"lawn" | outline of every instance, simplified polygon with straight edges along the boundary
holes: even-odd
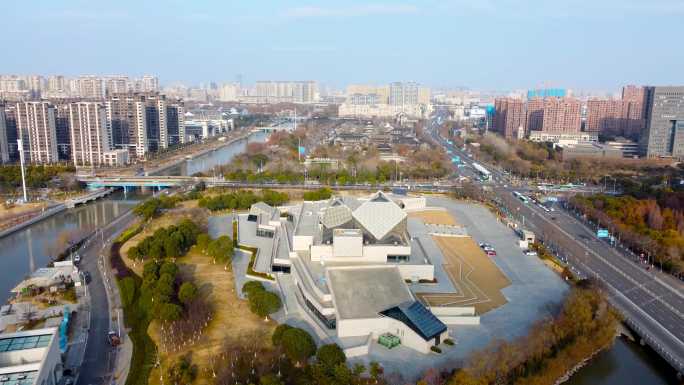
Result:
[[[411,218],[416,218],[421,219],[424,223],[429,224],[444,225],[459,226],[458,222],[455,220],[451,214],[445,211],[441,210],[425,210],[421,211],[417,211],[411,212],[407,215]]]

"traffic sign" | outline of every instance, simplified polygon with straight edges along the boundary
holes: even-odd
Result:
[[[597,237],[601,238],[605,238],[609,237],[609,234],[607,229],[601,229],[597,230]]]

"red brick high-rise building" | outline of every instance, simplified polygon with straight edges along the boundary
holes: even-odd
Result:
[[[622,99],[590,99],[587,103],[587,118],[585,127],[585,131],[610,135],[614,135],[631,137],[636,138],[643,128],[645,123],[644,116],[644,88],[635,86],[625,86],[622,91]]]
[[[518,138],[524,136],[526,121],[526,115],[525,104],[522,99],[508,98],[496,98],[495,103],[494,130],[503,136],[508,139]]]
[[[542,131],[552,133],[557,133],[570,134],[579,133],[581,129],[581,104],[579,100],[568,97],[559,98],[553,97],[543,99],[543,104]]]
[[[526,132],[541,130],[543,125],[544,103],[544,98],[535,97],[535,98],[528,99],[527,103],[526,120]]]

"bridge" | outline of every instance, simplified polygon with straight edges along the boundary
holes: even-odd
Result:
[[[91,188],[115,187],[124,188],[145,187],[160,188],[165,188],[189,185],[196,183],[204,182],[209,187],[283,189],[306,189],[313,190],[326,187],[336,190],[373,190],[397,187],[407,188],[412,191],[445,192],[450,191],[457,186],[452,184],[414,183],[403,183],[399,185],[391,183],[377,184],[353,184],[328,186],[316,183],[278,183],[272,182],[252,183],[226,180],[212,177],[166,176],[81,176],[77,179]]]
[[[99,188],[84,195],[82,195],[74,198],[68,199],[64,203],[67,208],[72,208],[80,204],[83,204],[93,200],[95,200],[110,194],[114,191],[112,188]]]
[[[141,187],[164,188],[174,187],[193,183],[197,183],[206,179],[214,179],[212,178],[204,178],[181,176],[122,176],[118,177],[114,176],[79,176],[78,180],[84,183],[90,188],[94,189],[111,187],[128,188]]]

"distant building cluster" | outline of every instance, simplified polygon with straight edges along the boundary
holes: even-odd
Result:
[[[638,86],[629,85],[623,88],[621,98],[590,98],[584,103],[578,99],[570,96],[562,89],[531,90],[527,94],[527,100],[513,97],[496,98],[492,129],[508,139],[521,139],[526,137],[534,141],[553,142],[562,145],[571,144],[566,150],[571,157],[587,154],[604,157],[620,153],[628,157],[635,156],[635,144],[624,141],[618,141],[619,145],[609,145],[601,146],[587,144],[598,141],[598,136],[631,138],[639,141],[639,154],[650,158],[657,157],[684,158],[684,87],[668,87]]]
[[[50,76],[45,82],[41,76],[3,76],[2,92],[16,92],[0,103],[0,163],[18,162],[22,151],[27,163],[44,164],[67,162],[79,167],[120,166],[135,160],[145,159],[149,153],[157,152],[186,142],[184,101],[178,99],[168,98],[157,91],[159,85],[156,77],[148,76],[131,81],[126,76],[84,76],[69,81],[60,76]],[[78,86],[72,93],[73,80]],[[61,91],[53,97],[46,96]]]
[[[60,75],[54,75],[46,77],[39,75],[0,75],[0,99],[13,100],[28,100],[44,98],[68,98],[101,99],[110,95],[133,92],[159,92],[159,81],[156,76],[146,75],[140,78],[130,78],[124,75],[108,75],[104,76],[88,75],[71,78]]]
[[[413,82],[394,82],[387,85],[380,86],[366,85],[351,85],[347,87],[346,98],[345,102],[340,105],[338,113],[340,117],[396,117],[400,115],[405,115],[411,117],[426,117],[431,110],[430,101],[430,89]]]

